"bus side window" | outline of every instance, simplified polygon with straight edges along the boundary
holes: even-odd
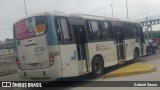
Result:
[[[99,26],[101,34],[101,39],[104,40],[106,39],[106,33],[104,27],[104,23],[100,21],[99,24]]]
[[[63,38],[62,33],[61,26],[59,18],[58,17],[55,21],[56,28],[57,32],[58,35],[57,35],[60,42],[63,42]]]
[[[132,25],[131,23],[128,23],[128,27],[129,29],[128,30],[129,34],[129,38],[132,39],[133,38],[133,34]]]
[[[58,26],[57,30],[58,28],[59,37],[61,42],[65,43],[69,43],[72,42],[71,31],[70,33],[69,25],[67,21],[68,20],[64,18],[61,18],[57,19]]]
[[[94,41],[95,40],[100,40],[101,38],[101,33],[99,29],[99,26],[97,21],[91,21],[92,33]]]
[[[125,22],[124,21],[123,26],[124,31],[125,39],[129,39],[130,38],[129,34],[130,36],[129,31],[128,23]]]
[[[134,25],[133,23],[132,28],[133,32],[133,36],[134,38],[138,38],[138,31],[135,23]]]
[[[111,24],[114,37],[115,40],[123,40],[124,38],[123,27],[123,23],[118,21],[112,21]]]
[[[113,39],[111,29],[109,23],[105,22],[104,22],[104,29],[106,33],[106,39]]]
[[[92,35],[91,26],[91,22],[89,20],[86,22],[87,30],[87,34],[89,35],[87,35],[89,40],[93,40]]]
[[[137,24],[138,33],[138,37],[139,37],[142,43],[145,43],[145,40],[143,30],[141,25]]]

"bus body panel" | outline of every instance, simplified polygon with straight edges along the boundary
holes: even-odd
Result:
[[[140,56],[144,56],[148,54],[147,53],[146,49],[147,45],[144,43],[142,43],[143,53],[144,51],[143,55]]]
[[[95,55],[101,55],[104,61],[104,66],[106,67],[110,66],[115,65],[119,62],[117,61],[117,57],[116,44],[115,46],[114,41],[106,41],[102,42],[97,42],[93,43],[95,42],[89,43],[88,42],[88,46],[89,50],[88,49],[90,60],[90,64],[91,64],[93,59]]]
[[[78,76],[79,74],[78,63],[77,52],[76,45],[74,44],[67,44],[65,45],[59,45],[60,49],[61,56],[62,66],[62,70],[63,76],[61,77],[65,77]]]
[[[18,40],[15,39],[15,45],[16,57],[19,59],[21,68],[17,68],[18,72],[18,75],[22,78],[52,78],[56,79],[62,77],[61,67],[61,63],[59,47],[56,33],[54,25],[53,26],[54,21],[52,19],[54,18],[51,16],[46,16],[47,20],[45,23],[47,22],[47,24],[46,29],[47,27],[47,32],[41,35],[34,37],[26,39]],[[51,65],[50,60],[50,56],[51,52],[54,56],[54,60],[53,65]],[[16,35],[14,31],[14,38],[16,38]],[[14,30],[15,32],[15,28],[14,26]],[[33,16],[32,18],[34,18]]]
[[[63,76],[61,77],[67,77],[76,76],[80,75],[84,73],[87,73],[87,65],[86,60],[78,60],[77,49],[76,45],[74,44],[69,44],[65,45],[60,45],[61,58],[62,64],[62,70]]]
[[[134,54],[134,50],[137,46],[140,51],[140,42],[136,42],[136,39],[128,39],[126,40],[125,41],[125,48],[126,54],[125,52],[126,56],[126,61],[134,59],[133,58]],[[139,39],[138,38],[138,40],[139,40]]]
[[[19,77],[24,78],[29,78],[33,79],[36,78],[34,79],[43,78],[50,78],[54,79],[52,80],[57,79],[62,77],[61,67],[62,69],[61,65],[61,61],[60,56],[59,46],[58,45],[55,45],[47,47],[49,48],[49,51],[47,52],[53,52],[54,54],[54,62],[53,66],[45,68],[36,69],[28,70],[30,69],[26,70],[23,70],[18,68],[17,70],[18,72]]]
[[[51,79],[51,77],[54,81],[55,80],[59,78],[61,78],[61,74],[60,69],[61,69],[60,65],[56,64],[53,66],[48,68],[40,69],[26,70],[17,69],[18,73],[18,75],[20,78],[31,79],[38,79],[42,78],[47,79]]]
[[[45,35],[41,35],[41,36],[33,38],[25,39],[26,40],[21,40],[19,41],[20,45],[18,45],[18,57],[20,61],[21,67],[21,69],[30,69],[45,68],[49,67],[50,63],[49,65],[49,62],[48,47],[46,43],[47,42],[46,39]]]

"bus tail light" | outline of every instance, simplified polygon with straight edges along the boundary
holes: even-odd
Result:
[[[54,52],[50,53],[50,65],[52,66],[54,63],[54,53],[52,53]]]
[[[16,64],[19,69],[20,67],[20,62],[18,58],[16,58]]]

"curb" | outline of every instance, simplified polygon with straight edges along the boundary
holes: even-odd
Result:
[[[156,71],[156,67],[148,64],[140,63],[134,63],[134,64],[121,68],[112,72],[105,75],[104,78],[118,77],[125,76],[134,75],[139,74],[150,73],[154,71]]]

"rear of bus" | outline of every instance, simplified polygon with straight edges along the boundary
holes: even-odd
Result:
[[[58,53],[59,51],[57,38],[55,28],[53,24],[54,23],[51,16],[43,15],[39,15],[41,16],[35,16],[26,18],[19,21],[14,24],[14,32],[13,30],[14,35],[15,49],[16,57],[16,61],[18,74],[20,78],[49,78],[56,79],[60,77],[61,75],[61,71],[60,73],[61,66],[60,57]]]

